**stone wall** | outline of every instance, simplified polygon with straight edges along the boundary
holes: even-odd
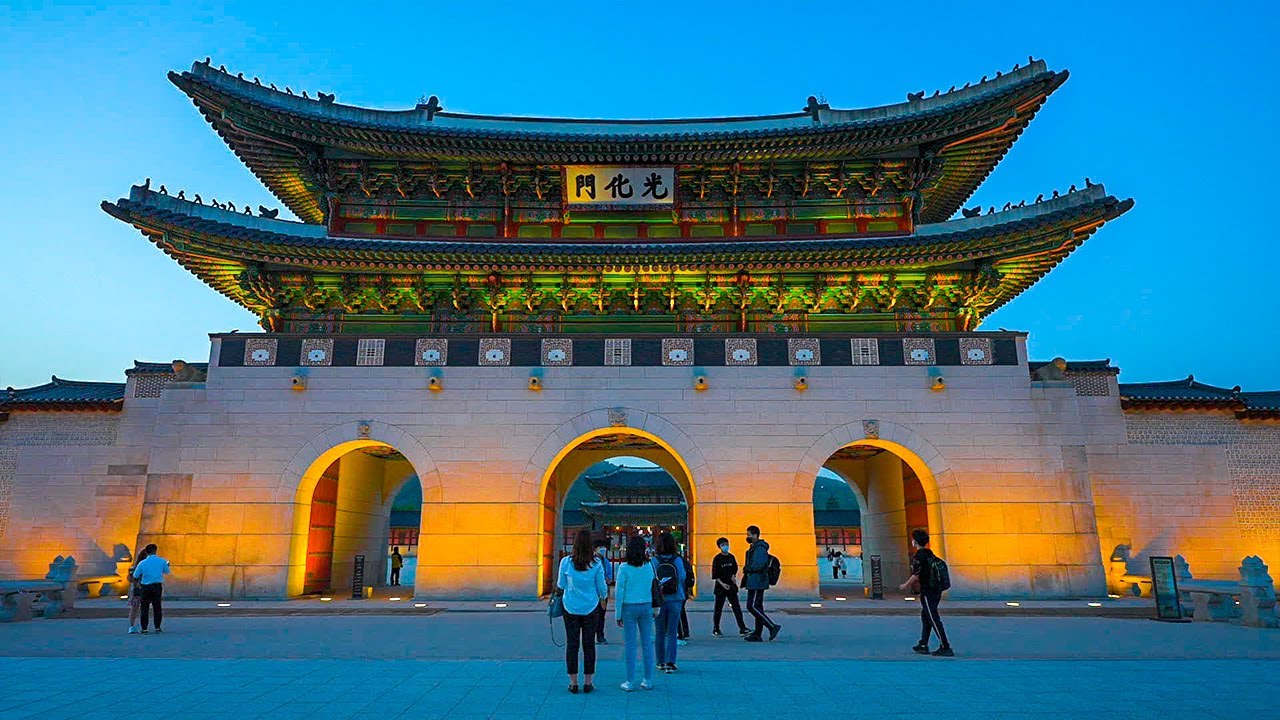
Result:
[[[1108,555],[1117,543],[1131,545],[1134,558],[1130,570],[1146,573],[1148,556],[1183,554],[1197,577],[1232,578],[1244,556],[1258,554],[1272,563],[1280,558],[1280,422],[1238,421],[1231,412],[1140,412],[1124,412],[1125,445],[1091,447],[1090,461],[1102,548]]]
[[[146,470],[146,448],[129,447],[130,434],[122,412],[37,412],[21,411],[11,413],[7,421],[0,423],[0,577],[43,577],[55,555],[74,555],[84,575],[116,572],[115,556],[121,544],[131,552],[136,539]]]

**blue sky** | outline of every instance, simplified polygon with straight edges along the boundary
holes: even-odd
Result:
[[[72,379],[120,379],[133,360],[207,359],[208,332],[257,328],[250,315],[200,283],[129,228],[101,212],[99,201],[118,198],[143,179],[241,204],[279,206],[164,76],[208,55],[231,70],[298,90],[334,92],[342,103],[406,109],[424,94],[437,94],[450,111],[564,116],[663,117],[780,113],[799,110],[808,95],[823,95],[836,108],[900,102],[908,91],[947,89],[1037,57],[1072,74],[970,203],[996,207],[1091,179],[1138,204],[983,326],[1029,331],[1033,358],[1113,359],[1126,381],[1184,378],[1255,389],[1280,387],[1272,371],[1280,346],[1274,253],[1279,239],[1271,196],[1280,156],[1274,134],[1280,126],[1276,8],[1273,4],[1085,3],[886,5],[856,3],[405,3],[244,3],[107,6],[17,3],[0,6],[1,194],[7,218],[0,225],[0,387],[38,384],[53,374]]]

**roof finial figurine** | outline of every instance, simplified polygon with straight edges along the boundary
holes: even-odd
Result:
[[[941,95],[941,90],[936,89],[934,94],[933,97],[937,97]]]
[[[141,187],[144,190],[150,190],[151,178],[147,177]]]
[[[278,90],[274,83],[270,83],[269,85],[272,90]]]
[[[1052,192],[1052,198],[1056,199],[1060,197],[1060,193],[1055,188]]]
[[[257,85],[261,86],[261,82],[259,78],[260,77],[254,76],[253,80],[255,85]]]
[[[286,86],[285,90],[288,95],[293,95],[293,92],[289,86]]]
[[[1018,71],[1020,69],[1020,65],[1019,63],[1015,63],[1015,65],[1012,70],[1014,72]]]
[[[819,118],[819,111],[829,107],[826,103],[822,101],[816,96],[811,95],[807,99],[806,105],[802,110],[811,116],[814,122],[818,122]]]
[[[181,189],[180,189],[178,193],[177,198],[181,200],[185,200],[185,190]]]
[[[989,206],[987,214],[994,214],[995,210],[995,206]]]
[[[956,86],[954,85],[952,85],[948,91],[948,93],[951,93],[956,91]]]
[[[964,218],[972,218],[980,216],[982,210],[981,206],[976,206],[972,208],[962,208],[962,214]]]
[[[1010,202],[1006,202],[1006,203],[1002,209],[1003,211],[1007,211],[1011,209],[1012,209],[1013,206],[1011,200]]]
[[[194,201],[199,204],[203,204],[203,202],[201,197],[198,193],[194,195]]]
[[[335,99],[335,95],[317,91],[317,97],[320,103],[325,104],[332,104]]]
[[[165,185],[161,184],[159,188],[159,193],[163,195],[168,195],[168,193],[167,189]]]
[[[440,103],[438,97],[435,95],[430,95],[425,104],[420,102],[419,104],[419,108],[425,110],[427,114],[427,120],[432,121],[435,114],[442,111],[443,107]]]
[[[204,63],[207,66],[211,66],[211,56],[206,56]]]
[[[971,85],[971,83],[970,82],[966,82],[962,89],[968,89]]]
[[[984,83],[987,82],[988,77],[985,75],[980,79],[980,83]]]
[[[237,78],[241,80],[244,80],[244,73],[242,72],[238,72],[237,74]]]
[[[1094,186],[1094,183],[1091,182],[1090,178],[1086,176],[1085,179],[1085,186],[1086,188],[1090,188]]]
[[[907,93],[907,102],[914,102],[922,100],[924,97],[925,91],[920,91],[916,93]]]
[[[277,218],[280,209],[269,209],[264,206],[259,205],[258,209],[260,217],[271,219]]]
[[[306,89],[305,91],[305,88],[302,92],[302,97],[305,99],[309,99]]]
[[[1077,188],[1075,184],[1071,184],[1073,185],[1070,185],[1068,190],[1068,194],[1073,193],[1077,191]]]
[[[244,214],[252,216],[252,212],[250,206],[246,204],[243,211]]]
[[[1034,203],[1038,204],[1044,200],[1044,195],[1045,194],[1042,193],[1038,194],[1034,201]]]
[[[1026,204],[1026,200],[1022,200],[1017,206],[1019,208],[1024,208]]]
[[[1035,60],[1033,55],[1029,55],[1028,58],[1028,64],[1034,64]]]
[[[999,70],[997,70],[995,76],[995,78],[999,78],[1002,76],[1002,72]]]

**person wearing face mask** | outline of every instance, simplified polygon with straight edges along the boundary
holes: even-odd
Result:
[[[743,639],[749,642],[762,642],[763,629],[768,628],[770,641],[774,640],[780,631],[781,625],[771,620],[765,612],[764,605],[764,595],[769,586],[769,545],[760,536],[760,529],[753,525],[747,528],[746,539],[750,546],[745,558],[743,571],[744,585],[748,592],[747,610],[755,617],[755,629]]]
[[[612,588],[615,584],[615,570],[612,562],[608,557],[609,541],[601,539],[594,542],[595,550],[603,567],[607,586]],[[608,644],[604,629],[608,602],[607,598],[600,602],[597,620],[597,644]]]
[[[713,636],[722,638],[721,621],[725,603],[728,602],[734,614],[740,635],[746,636],[750,632],[745,624],[739,600],[739,589],[737,583],[737,577],[739,566],[735,556],[730,551],[730,544],[727,538],[721,537],[716,541],[720,552],[713,558],[711,574],[714,582],[714,591]]]

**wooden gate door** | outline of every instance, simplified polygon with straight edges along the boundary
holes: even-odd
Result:
[[[339,459],[327,469],[317,483],[311,504],[304,594],[322,592],[330,589],[337,499]]]

